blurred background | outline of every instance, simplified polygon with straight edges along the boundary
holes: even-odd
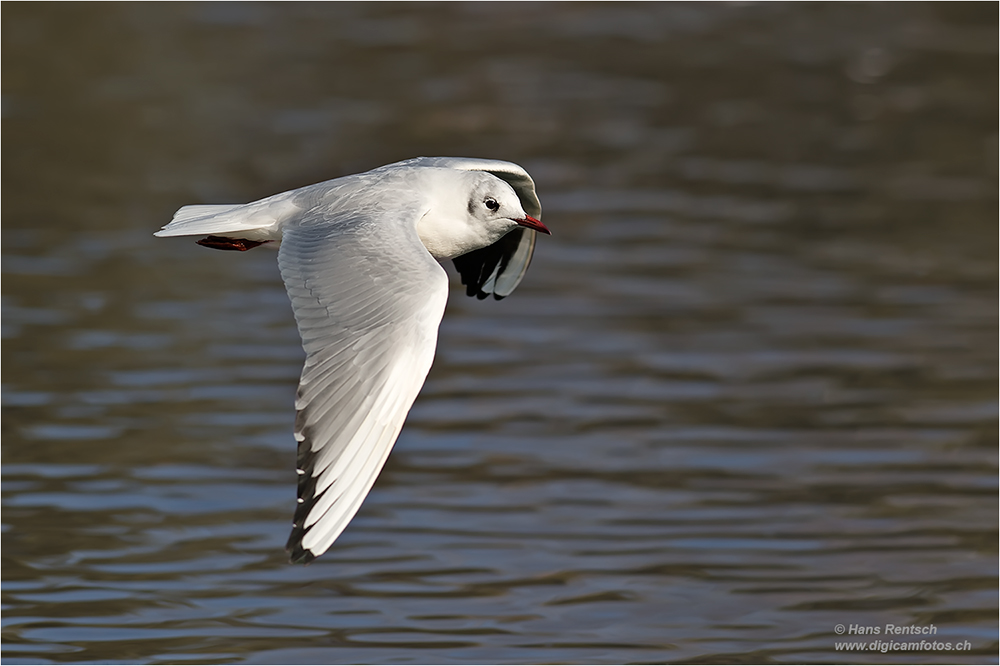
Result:
[[[998,4],[533,4],[235,3],[8,3],[3,9],[3,365],[3,663],[808,663],[995,663],[997,654]],[[184,204],[241,202],[419,155],[473,156],[516,161],[533,174],[552,237],[540,237],[533,265],[516,293],[502,302],[473,301],[454,285],[434,368],[382,476],[355,521],[327,554],[308,567],[287,566],[283,549],[294,506],[293,396],[303,355],[272,252],[222,253],[151,235]],[[935,625],[936,639],[968,650],[838,652],[836,624],[883,625]]]

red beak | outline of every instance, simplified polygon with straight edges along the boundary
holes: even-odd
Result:
[[[515,221],[519,224],[518,225],[529,228],[548,235],[552,234],[545,225],[539,220],[529,215],[525,215],[525,219]]]

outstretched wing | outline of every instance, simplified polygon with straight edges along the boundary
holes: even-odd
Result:
[[[534,250],[536,235],[534,230],[521,228],[514,230],[492,245],[457,257],[453,261],[460,274],[468,295],[483,299],[492,294],[497,301],[512,293],[526,272]],[[418,157],[389,166],[399,165],[437,167],[465,170],[485,171],[509,183],[517,195],[525,212],[541,220],[541,206],[535,191],[534,183],[529,174],[517,164],[506,161],[472,158],[436,157]]]
[[[295,436],[298,441],[298,502],[293,529],[287,544],[293,562],[307,563],[327,550],[357,512],[383,466],[431,366],[448,291],[447,275],[421,244],[414,227],[420,211],[410,210],[396,214],[379,211],[377,225],[373,215],[355,212],[332,217],[317,214],[285,224],[279,255],[279,265],[307,355],[297,394]]]
[[[534,249],[536,234],[534,230],[519,228],[510,232],[494,244],[454,258],[453,262],[461,276],[462,284],[467,286],[467,295],[483,299],[492,294],[497,301],[510,294],[519,283],[527,269]]]

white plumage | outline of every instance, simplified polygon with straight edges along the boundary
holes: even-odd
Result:
[[[327,550],[355,515],[381,470],[431,366],[448,293],[448,278],[437,260],[453,259],[471,296],[502,298],[512,292],[524,275],[533,253],[536,231],[550,233],[539,220],[541,210],[530,176],[518,165],[501,161],[461,158],[417,158],[269,197],[249,204],[184,206],[156,236],[209,235],[198,243],[218,249],[245,250],[264,244],[278,245],[278,262],[307,355],[297,392],[295,434],[298,445],[298,506],[287,547],[293,562],[308,562]]]

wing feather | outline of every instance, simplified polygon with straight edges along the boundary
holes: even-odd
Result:
[[[295,435],[298,442],[299,502],[287,547],[294,562],[309,562],[329,547],[356,513],[379,473],[432,364],[439,325],[447,296],[447,276],[419,241],[415,227],[421,211],[406,207],[399,212],[369,211],[380,218],[375,226],[364,211],[338,215],[328,211],[284,225],[278,262],[307,355],[297,394]]]
[[[497,301],[510,294],[523,278],[532,257],[537,232],[529,229],[519,228],[510,232],[494,244],[454,258],[453,263],[460,274],[462,282],[467,288],[467,295],[483,299],[492,294]]]

